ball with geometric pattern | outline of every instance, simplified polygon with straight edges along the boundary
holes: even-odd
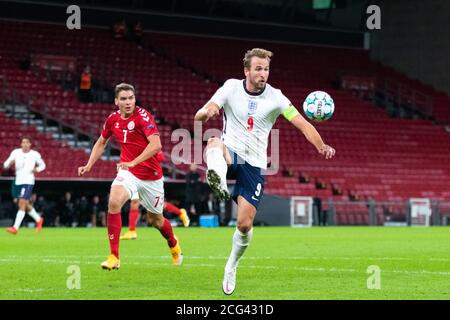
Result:
[[[316,122],[321,122],[329,119],[333,115],[335,107],[334,102],[330,95],[323,91],[314,91],[309,94],[306,98],[303,104],[303,109],[306,116],[310,119]]]

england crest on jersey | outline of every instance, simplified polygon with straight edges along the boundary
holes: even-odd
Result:
[[[257,106],[257,101],[253,99],[250,99],[248,102],[248,115],[252,115],[256,112]]]

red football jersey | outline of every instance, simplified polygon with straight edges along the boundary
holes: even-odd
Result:
[[[132,116],[126,119],[122,119],[120,111],[113,112],[107,119],[103,127],[101,135],[106,139],[110,138],[114,134],[120,144],[121,148],[120,158],[121,162],[130,162],[140,155],[149,143],[147,137],[156,134],[160,135],[157,127],[151,114],[141,107],[136,107]],[[129,169],[131,173],[141,180],[157,180],[161,178],[163,174],[157,152],[157,154],[150,158]]]

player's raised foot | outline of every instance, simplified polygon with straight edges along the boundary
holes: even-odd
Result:
[[[137,239],[137,234],[135,230],[130,230],[128,231],[124,234],[124,235],[119,238],[122,240],[132,240]]]
[[[40,233],[42,230],[44,219],[42,216],[39,221],[39,222],[36,223],[36,232]]]
[[[181,221],[182,221],[184,227],[188,227],[190,224],[190,220],[188,216],[187,211],[184,209],[180,209],[181,215],[180,213],[180,217],[179,215]]]
[[[116,256],[111,254],[111,255],[108,256],[107,260],[101,263],[101,267],[106,270],[119,269],[120,267],[120,261]]]
[[[208,169],[207,172],[207,181],[209,185],[215,194],[218,196],[219,200],[226,200],[230,199],[230,197],[226,183],[226,181],[222,181],[221,177],[219,175],[216,171],[212,169]]]
[[[223,282],[222,287],[223,291],[226,295],[230,295],[234,292],[236,285],[236,268],[233,268],[229,269],[225,268],[225,270]]]
[[[6,232],[16,235],[18,231],[17,229],[13,227],[10,227],[6,229]]]
[[[172,261],[173,265],[177,266],[181,266],[183,261],[183,255],[180,247],[178,238],[176,237],[174,238],[177,240],[177,244],[174,247],[170,248],[172,259]]]

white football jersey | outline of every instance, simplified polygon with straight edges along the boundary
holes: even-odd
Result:
[[[267,83],[263,92],[253,93],[247,91],[245,85],[245,80],[230,79],[225,82],[223,86],[217,90],[210,100],[220,107],[224,109],[224,123],[222,137],[224,144],[251,165],[263,169],[267,169],[267,156],[268,138],[270,131],[279,115],[285,111],[291,104],[290,100],[282,94],[281,90],[274,88]]]
[[[18,185],[28,184],[29,185],[34,185],[35,181],[35,177],[32,171],[37,165],[36,171],[40,172],[47,168],[39,152],[32,150],[28,152],[23,152],[21,148],[19,148],[12,151],[10,155],[4,164],[4,168],[6,169],[10,167],[12,160],[15,164],[16,175],[15,184]]]

